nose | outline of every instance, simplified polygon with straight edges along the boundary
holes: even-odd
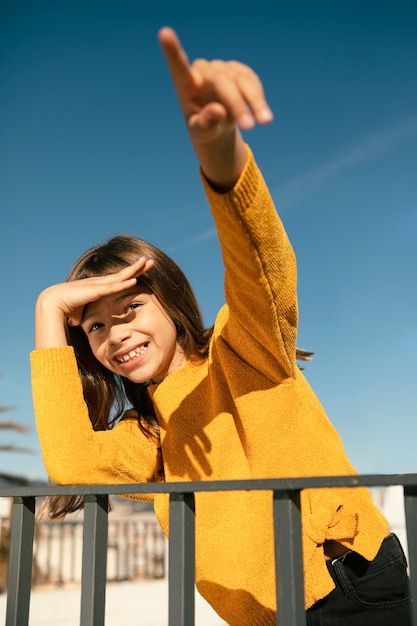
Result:
[[[120,317],[113,319],[109,330],[108,339],[110,345],[117,345],[126,341],[131,337],[131,331],[130,326],[126,318],[121,318]]]

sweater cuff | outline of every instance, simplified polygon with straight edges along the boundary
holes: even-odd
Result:
[[[220,204],[228,205],[232,208],[238,206],[243,210],[250,206],[255,195],[259,184],[259,171],[250,147],[246,143],[245,147],[247,152],[247,160],[239,178],[234,187],[229,191],[225,193],[220,193],[214,190],[200,168],[200,173],[207,198],[211,206],[216,206]]]
[[[72,346],[61,346],[63,347],[42,348],[34,350],[30,354],[30,359],[32,370],[47,376],[53,376],[56,374],[70,374],[78,370],[74,349]]]

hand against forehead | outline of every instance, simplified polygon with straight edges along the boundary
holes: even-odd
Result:
[[[61,283],[48,288],[42,294],[44,300],[54,304],[68,319],[69,324],[75,326],[80,324],[82,320],[83,311],[86,305],[108,295],[122,292],[135,286],[137,277],[143,274],[153,266],[154,261],[142,258],[131,265],[115,273],[104,276],[94,277]]]
[[[256,73],[248,66],[236,61],[230,61],[198,59],[190,63],[177,35],[171,28],[164,27],[159,33],[159,41],[163,50],[174,84],[182,111],[187,122],[190,133],[201,141],[206,137],[209,141],[218,133],[236,124],[243,129],[251,129],[256,123],[265,124],[273,119],[272,113],[265,99],[262,83]]]

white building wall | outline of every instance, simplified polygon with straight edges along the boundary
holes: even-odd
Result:
[[[406,532],[403,488],[401,485],[395,486],[383,487],[370,490],[375,503],[389,522],[390,531],[397,535],[403,547],[405,553],[408,557],[408,550]]]

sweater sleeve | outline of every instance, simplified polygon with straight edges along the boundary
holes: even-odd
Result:
[[[221,336],[240,357],[274,382],[279,382],[288,377],[294,376],[298,370],[295,359],[297,326],[296,263],[294,254],[265,182],[248,147],[248,159],[244,170],[234,189],[226,194],[218,194],[203,180],[219,237],[225,270],[225,294],[228,311],[220,317],[228,319],[221,330]]]
[[[32,381],[32,391],[37,430],[44,462],[48,475],[52,481],[62,485],[85,484],[139,483],[158,481],[157,474],[161,464],[161,456],[159,446],[147,438],[140,430],[136,419],[124,419],[111,430],[103,431],[94,431],[88,415],[88,410],[84,398],[73,348],[69,347],[37,349],[31,353]]]

